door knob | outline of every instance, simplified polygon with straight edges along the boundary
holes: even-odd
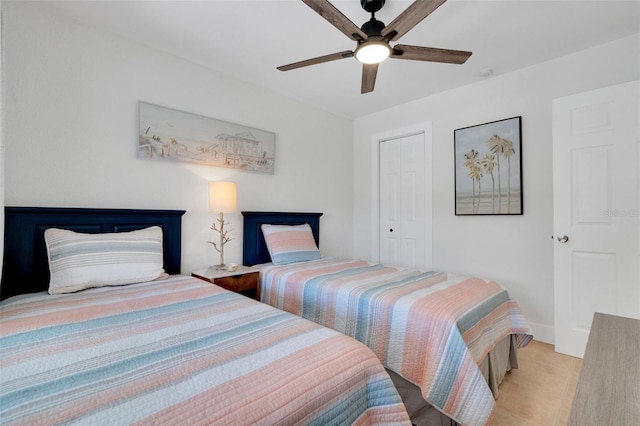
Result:
[[[393,232],[394,231],[391,227],[391,229],[389,229],[389,232]]]
[[[557,239],[560,243],[564,243],[568,242],[569,238],[569,237],[565,235],[561,237],[559,237],[561,236],[557,237]]]

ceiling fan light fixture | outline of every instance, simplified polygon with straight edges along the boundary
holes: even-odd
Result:
[[[379,40],[368,40],[358,46],[355,52],[356,59],[364,64],[377,64],[383,61],[389,57],[391,53],[391,49],[387,42]]]

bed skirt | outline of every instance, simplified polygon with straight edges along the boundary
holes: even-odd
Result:
[[[419,426],[455,426],[459,424],[433,407],[423,399],[419,388],[394,372],[386,369],[390,376],[400,395],[414,425]],[[517,347],[514,335],[510,335],[499,342],[481,363],[479,367],[489,386],[496,400],[498,396],[498,387],[507,372],[518,367],[517,356]]]

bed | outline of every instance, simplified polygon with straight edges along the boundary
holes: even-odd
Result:
[[[506,290],[490,280],[408,268],[398,268],[351,259],[323,258],[319,256],[319,219],[322,213],[296,213],[244,212],[243,262],[247,265],[261,265],[260,294],[263,302],[329,327],[355,338],[370,347],[388,370],[402,397],[414,425],[447,424],[482,425],[489,423],[494,413],[499,384],[508,370],[517,367],[517,348],[526,346],[533,336],[516,302],[510,299]]]
[[[98,209],[6,208],[5,246],[0,308],[0,423],[5,424],[266,424],[369,424],[410,425],[409,418],[388,374],[369,348],[347,336],[314,323],[189,276],[180,275],[180,221],[184,211]],[[112,247],[111,252],[99,251],[99,261],[91,262],[101,274],[109,259],[118,258],[112,274],[102,274],[112,279],[124,271],[144,269],[133,264],[159,260],[163,271],[156,279],[140,282],[90,281],[97,286],[61,293],[77,276],[70,273],[71,257],[83,253],[82,265],[90,264],[85,249],[99,245]],[[124,262],[113,247],[127,248]],[[95,271],[83,269],[84,277]]]

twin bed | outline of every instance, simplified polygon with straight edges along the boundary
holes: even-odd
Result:
[[[357,339],[373,350],[389,372],[401,394],[414,424],[486,424],[492,417],[499,384],[507,370],[517,367],[516,349],[527,345],[532,338],[532,334],[516,302],[510,299],[507,291],[494,282],[482,279],[408,268],[397,268],[350,259],[320,258],[318,249],[320,213],[286,213],[244,212],[243,262],[247,265],[261,265],[260,293],[262,302],[303,317]]]
[[[489,281],[384,266],[344,259],[318,258],[319,214],[244,212],[243,264],[261,264],[261,303],[187,276],[180,276],[180,219],[183,211],[6,208],[5,249],[0,308],[0,422],[20,424],[51,423],[117,424],[130,423],[249,424],[410,424],[407,409],[414,424],[488,424],[494,411],[498,385],[507,370],[516,366],[516,348],[526,345],[533,337],[517,306],[498,285]],[[61,273],[89,263],[80,253],[97,242],[65,233],[53,240],[50,227],[109,236],[102,247],[135,244],[136,258],[144,261],[160,252],[162,267],[170,276],[159,275],[156,280],[134,283],[92,281],[88,288],[73,293],[48,294]],[[300,243],[295,252],[279,253],[264,242],[263,225],[270,225],[276,239],[284,232],[303,225],[315,248]],[[156,240],[139,241],[137,231],[157,226],[162,230],[161,250]],[[104,271],[118,255],[99,253],[94,272]],[[136,271],[136,261],[119,259],[113,267]]]

